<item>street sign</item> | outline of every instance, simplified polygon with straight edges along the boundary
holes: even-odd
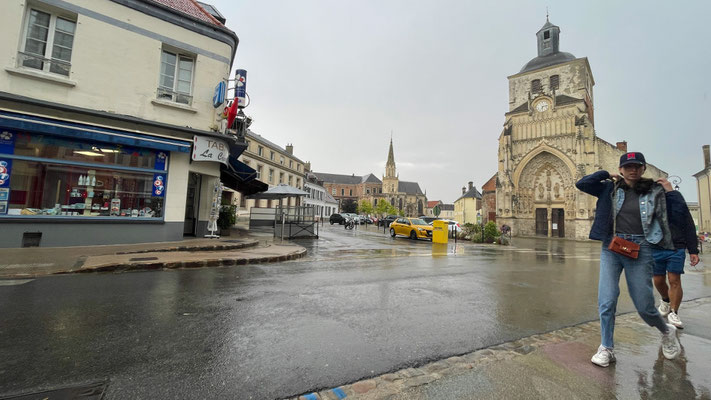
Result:
[[[226,87],[227,87],[224,81],[220,81],[222,82],[219,82],[215,89],[215,91],[213,97],[213,107],[216,108],[220,107],[224,102],[225,100]]]
[[[433,209],[433,213],[435,217],[438,217],[441,212],[441,209],[439,205],[436,205]]]

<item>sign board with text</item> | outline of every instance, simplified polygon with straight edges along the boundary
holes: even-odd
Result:
[[[209,137],[195,135],[194,139],[192,157],[192,161],[207,161],[220,162],[226,165],[228,164],[229,148],[226,142],[222,140]]]

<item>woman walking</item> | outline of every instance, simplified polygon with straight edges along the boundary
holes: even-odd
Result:
[[[655,306],[652,282],[652,271],[654,264],[651,248],[651,243],[666,249],[674,249],[667,220],[665,191],[660,184],[642,177],[647,167],[643,153],[634,152],[621,155],[618,175],[601,170],[584,177],[575,184],[578,189],[598,198],[594,219],[589,238],[602,241],[598,293],[598,305],[601,328],[601,344],[591,361],[598,366],[606,367],[615,360],[613,339],[616,308],[619,295],[619,277],[624,270],[630,296],[641,318],[650,326],[656,327],[662,334],[662,348],[665,359],[674,359],[680,354],[680,345],[676,335],[676,327],[665,322]]]

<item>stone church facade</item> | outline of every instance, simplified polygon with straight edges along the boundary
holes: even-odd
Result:
[[[575,239],[587,239],[594,215],[596,199],[577,190],[574,185],[579,178],[598,170],[617,171],[619,157],[627,151],[626,141],[613,145],[599,138],[596,134],[594,123],[593,75],[587,58],[577,58],[569,53],[559,51],[560,28],[547,21],[537,33],[538,56],[527,63],[519,73],[509,76],[509,111],[505,115],[504,129],[499,138],[499,162],[496,183],[496,220],[498,225],[505,224],[511,226],[514,235],[560,237]],[[649,164],[644,177],[657,178],[667,174]],[[644,152],[643,148],[632,150]]]

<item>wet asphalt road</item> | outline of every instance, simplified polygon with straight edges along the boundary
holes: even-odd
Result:
[[[0,395],[109,378],[107,398],[221,398],[262,399],[288,397],[316,389],[333,387],[368,377],[597,318],[596,295],[599,248],[598,243],[514,238],[514,246],[506,247],[461,243],[435,247],[429,242],[390,237],[374,229],[351,231],[328,225],[322,228],[320,241],[297,241],[309,251],[304,259],[280,263],[221,268],[47,277],[18,285],[0,286]],[[711,296],[711,273],[691,271],[683,279],[686,299]],[[619,312],[633,310],[623,282]]]

